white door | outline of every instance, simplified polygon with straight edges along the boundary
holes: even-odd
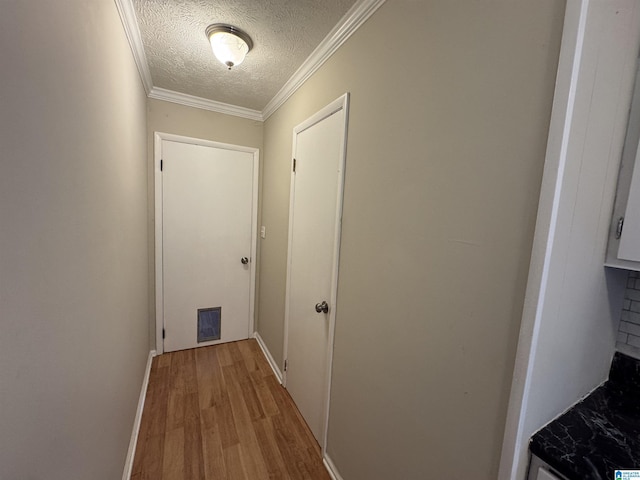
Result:
[[[324,447],[328,403],[337,281],[337,274],[340,234],[347,109],[347,96],[345,95],[299,126],[294,131],[294,145],[295,171],[292,175],[288,281],[287,286],[287,331],[285,385],[317,440]]]
[[[249,338],[250,333],[253,276],[255,195],[254,189],[255,163],[254,153],[212,146],[166,140],[162,140],[162,206],[162,257],[162,307],[164,335],[163,348],[166,352]]]

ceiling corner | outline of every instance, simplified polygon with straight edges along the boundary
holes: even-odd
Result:
[[[244,107],[228,104],[207,99],[157,87],[153,87],[148,95],[151,98],[166,101],[200,109],[207,110],[262,122],[264,120],[262,112]]]
[[[262,112],[262,116],[266,120],[321,67],[346,41],[386,0],[358,0],[311,54],[265,107]]]
[[[149,95],[153,88],[153,83],[137,21],[134,8],[130,0],[114,0],[122,22],[132,53],[146,93]]]

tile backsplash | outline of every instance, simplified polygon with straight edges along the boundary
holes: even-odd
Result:
[[[618,344],[622,344],[640,349],[640,272],[632,271],[629,274],[625,291],[623,307],[621,315],[617,340]]]

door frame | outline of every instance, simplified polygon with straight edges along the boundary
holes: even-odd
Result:
[[[252,147],[248,147],[195,138],[160,132],[154,132],[154,172],[155,206],[154,216],[155,226],[155,305],[156,351],[158,355],[164,353],[164,343],[162,333],[164,326],[163,270],[163,181],[161,169],[162,145],[163,140],[248,153],[253,154],[253,190],[251,227],[250,296],[248,338],[252,335],[255,329],[255,321],[254,317],[255,307],[257,235],[258,211],[259,161],[259,149]]]
[[[332,263],[331,285],[329,319],[329,331],[327,349],[327,375],[323,408],[323,421],[321,438],[319,442],[323,453],[326,449],[329,414],[329,407],[331,388],[333,353],[337,299],[340,247],[342,224],[344,182],[347,142],[347,134],[349,119],[349,93],[347,92],[298,125],[293,130],[292,153],[292,165],[297,146],[297,135],[337,112],[344,110],[344,129],[342,145],[340,152],[336,209],[335,240]],[[290,319],[289,319],[292,253],[293,231],[293,216],[295,197],[295,174],[291,168],[290,187],[289,222],[285,306],[283,358],[288,359],[289,329]],[[284,368],[282,384],[286,387],[287,381],[287,372]]]

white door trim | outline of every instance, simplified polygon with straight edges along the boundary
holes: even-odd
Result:
[[[154,215],[155,225],[155,268],[156,322],[156,350],[158,354],[164,353],[164,348],[162,335],[164,314],[163,289],[163,240],[162,236],[163,228],[162,176],[160,166],[162,155],[162,140],[249,153],[253,154],[253,188],[251,234],[251,258],[250,267],[251,281],[250,288],[249,325],[247,336],[250,337],[254,331],[254,318],[256,274],[257,228],[258,206],[259,158],[259,149],[255,148],[235,145],[159,132],[154,132],[154,169],[155,211]]]
[[[336,221],[331,284],[329,319],[329,330],[327,360],[327,383],[325,392],[322,433],[320,443],[323,453],[326,449],[329,413],[333,352],[337,299],[338,277],[342,216],[347,137],[349,97],[349,93],[346,93],[294,128],[293,132],[292,155],[296,153],[297,141],[297,135],[340,110],[344,110],[344,129],[343,142],[339,164],[338,183],[336,209]],[[294,206],[294,193],[295,179],[292,168],[290,183],[289,223],[286,292],[285,303],[284,338],[283,358],[288,359],[289,316],[292,243],[293,237],[293,221],[292,214]],[[287,376],[286,369],[283,373],[283,384],[286,388]]]
[[[554,240],[559,207],[561,186],[567,159],[567,154],[573,116],[576,106],[576,93],[582,57],[582,48],[585,42],[587,14],[590,0],[567,0],[562,38],[543,175],[527,285],[515,362],[498,475],[499,480],[518,480],[518,474],[525,471],[528,454],[528,440],[526,436],[524,422],[528,405],[530,381],[534,363],[542,310],[551,262],[551,246]]]

